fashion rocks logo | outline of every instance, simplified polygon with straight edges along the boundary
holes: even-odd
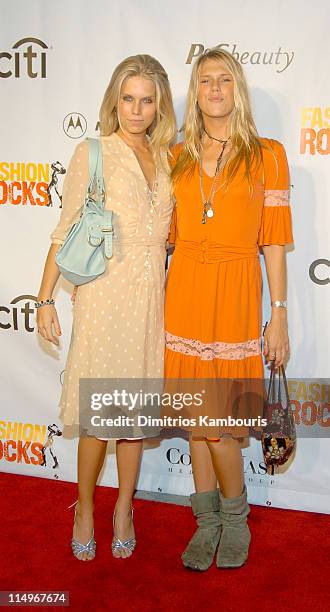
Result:
[[[0,462],[14,463],[21,464],[47,467],[56,470],[59,468],[59,461],[56,449],[56,439],[62,435],[62,430],[54,423],[47,425],[3,420],[0,423]],[[58,475],[54,473],[54,477],[58,479]]]
[[[330,426],[330,381],[326,379],[322,381],[314,379],[288,379],[288,388],[290,399],[290,403],[294,419],[297,426],[301,425],[310,428],[318,426],[320,427],[319,437],[330,435],[326,431]],[[309,437],[313,437],[312,432]],[[318,437],[315,432],[314,437]]]
[[[280,45],[277,49],[269,50],[243,50],[235,43],[221,43],[216,46],[216,48],[225,50],[229,52],[243,65],[247,64],[254,65],[267,65],[272,67],[278,73],[282,73],[289,68],[294,58],[294,51],[284,50]],[[210,50],[200,43],[195,43],[191,45],[186,61],[186,64],[190,64],[197,58],[207,51]]]
[[[9,204],[13,205],[52,206],[56,203],[61,209],[62,205],[62,197],[59,189],[60,185],[60,176],[65,174],[66,170],[58,160],[52,163],[4,161],[0,161],[0,205]]]
[[[301,109],[300,151],[301,155],[326,155],[330,154],[330,107],[305,107]]]

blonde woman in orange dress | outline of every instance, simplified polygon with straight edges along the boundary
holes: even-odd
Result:
[[[278,366],[285,362],[289,348],[287,317],[285,244],[293,242],[289,201],[289,174],[285,150],[280,142],[258,136],[251,112],[247,86],[240,64],[226,51],[214,49],[207,52],[196,61],[193,68],[186,106],[184,142],[174,148],[176,162],[172,172],[176,204],[171,227],[170,240],[175,246],[167,278],[165,316],[166,349],[165,354],[165,377],[172,378],[263,379],[263,361],[261,337],[261,290],[262,280],[259,252],[261,246],[265,260],[272,307],[271,319],[265,334],[264,355],[267,362],[271,360]],[[227,435],[219,428],[218,434],[196,436],[190,432],[190,448],[196,493],[191,495],[192,510],[197,520],[198,527],[182,556],[184,566],[205,571],[211,564],[216,553],[216,563],[219,568],[240,566],[247,560],[250,536],[247,520],[249,510],[244,479],[240,440],[232,435]]]
[[[66,426],[79,425],[79,378],[157,378],[163,376],[164,348],[164,306],[166,243],[172,211],[168,157],[168,149],[176,134],[175,118],[169,82],[165,70],[156,59],[148,55],[137,55],[126,59],[117,66],[105,94],[100,113],[101,139],[106,196],[105,207],[113,211],[113,255],[107,264],[105,273],[92,282],[79,286],[76,291],[72,334],[60,403],[62,420]],[[60,220],[51,237],[52,243],[47,258],[38,298],[37,320],[38,330],[44,339],[57,345],[61,330],[55,306],[45,302],[51,298],[60,273],[54,258],[71,226],[79,217],[89,179],[88,144],[85,140],[77,146],[69,166],[63,189],[63,205]],[[95,558],[96,546],[94,535],[94,498],[95,486],[105,458],[107,440],[90,435],[80,437],[78,448],[78,493],[72,542],[73,555],[85,561]],[[117,439],[116,450],[119,490],[115,511],[112,550],[114,557],[129,557],[135,549],[135,539],[132,511],[132,499],[138,474],[142,449],[142,439]]]

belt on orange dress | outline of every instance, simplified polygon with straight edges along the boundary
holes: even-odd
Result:
[[[178,252],[201,263],[214,263],[225,262],[248,258],[258,258],[259,251],[257,245],[249,246],[240,246],[217,243],[206,240],[198,241],[188,241],[177,238],[175,246],[175,252]]]

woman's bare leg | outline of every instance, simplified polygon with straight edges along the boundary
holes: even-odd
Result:
[[[117,467],[118,473],[119,491],[115,509],[115,535],[122,541],[133,538],[135,534],[131,515],[132,501],[136,485],[140,464],[143,442],[142,440],[126,440],[117,440],[116,449]],[[127,557],[131,555],[131,551],[124,549],[117,549],[114,554],[116,557]]]
[[[78,503],[76,507],[76,520],[73,530],[73,537],[83,544],[87,544],[91,536],[94,524],[93,518],[94,506],[94,495],[96,483],[100,472],[102,468],[107,447],[107,442],[90,436],[85,437],[80,437],[78,448]],[[91,556],[86,551],[79,556],[84,560],[90,560]]]
[[[233,498],[240,496],[242,493],[244,482],[243,461],[240,446],[237,440],[230,437],[225,437],[217,441],[206,440],[210,453],[214,471],[222,493],[224,497]]]
[[[217,486],[217,478],[215,473],[210,451],[205,439],[195,440],[190,436],[189,440],[193,475],[196,493],[198,493],[216,490]]]

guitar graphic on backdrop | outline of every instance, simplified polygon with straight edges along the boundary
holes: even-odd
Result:
[[[49,459],[52,459],[53,463],[52,468],[56,469],[59,465],[57,457],[54,452],[53,448],[54,442],[54,436],[62,436],[62,432],[56,424],[48,425],[48,435],[46,440],[41,450],[43,459],[42,463],[39,465],[47,466],[47,455],[50,455]]]
[[[52,191],[56,193],[60,201],[60,205],[59,208],[62,208],[62,196],[58,190],[58,175],[62,175],[66,173],[66,170],[60,162],[56,161],[51,164],[52,174],[51,180],[47,188],[48,202],[47,206],[53,206],[53,198]]]

